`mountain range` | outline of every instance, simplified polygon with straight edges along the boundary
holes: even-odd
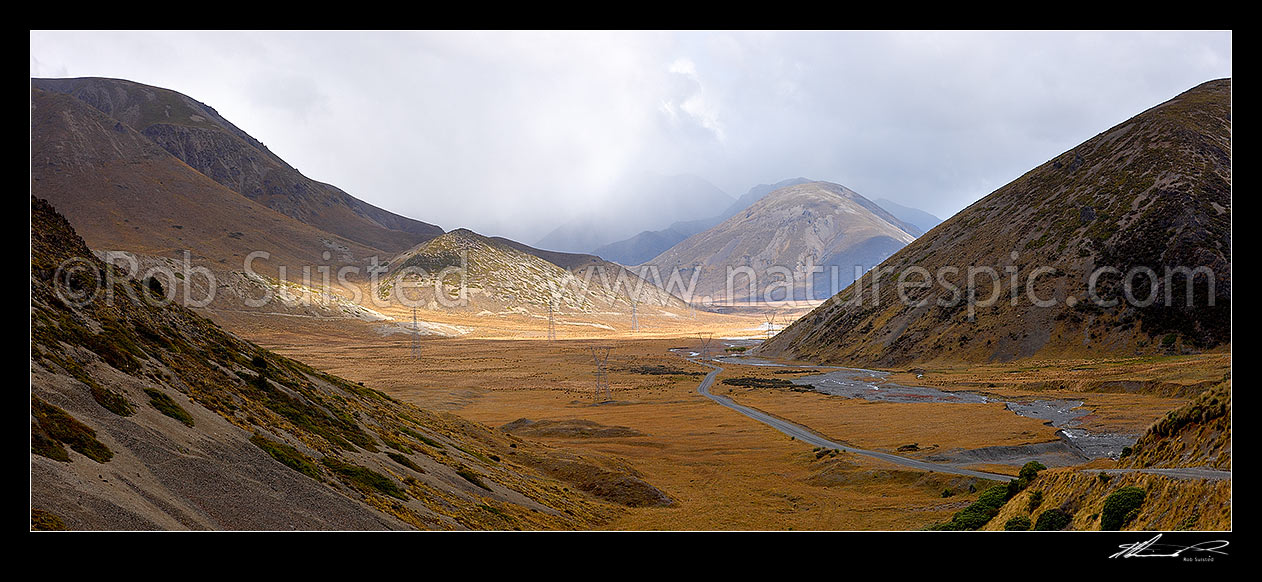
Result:
[[[1177,353],[1213,349],[1231,342],[1231,79],[1208,81],[1113,127],[1042,164],[961,211],[893,255],[873,271],[769,340],[757,350],[766,354],[853,365],[891,366],[938,358],[968,361],[1005,361],[1032,356],[1059,357]],[[912,286],[900,289],[897,279],[908,272]],[[974,270],[972,300],[968,295],[967,270]]]
[[[400,402],[380,391],[317,370],[246,341],[177,303],[158,302],[159,290],[132,278],[113,301],[75,301],[88,278],[114,268],[96,258],[69,224],[46,200],[31,198],[31,504],[33,529],[120,530],[183,529],[326,530],[587,528],[607,518],[618,504],[665,504],[671,501],[653,486],[632,475],[598,468],[597,460],[559,452],[447,414],[437,414]],[[59,276],[59,267],[72,260],[82,268],[68,277]],[[558,466],[565,475],[587,474],[582,480],[554,478]]]
[[[629,238],[603,245],[592,250],[592,253],[624,265],[638,265],[649,260],[689,237],[712,227],[743,210],[769,193],[777,189],[811,181],[804,178],[787,179],[774,184],[761,184],[752,188],[729,206],[720,214],[701,219],[677,221],[664,229],[643,231]]]
[[[811,182],[779,188],[740,212],[709,229],[683,240],[647,263],[669,272],[678,269],[685,281],[697,278],[693,294],[704,302],[807,300],[827,297],[859,275],[913,240],[913,228],[857,193],[841,185],[825,182]]]
[[[191,168],[233,191],[298,221],[363,245],[387,252],[397,252],[444,232],[439,227],[392,213],[362,201],[333,186],[307,178],[258,141],[219,115],[213,108],[174,91],[118,79],[92,78],[31,79],[33,89],[68,95],[108,116],[148,139]]]
[[[189,259],[191,265],[210,268],[221,281],[231,281],[216,297],[215,307],[240,309],[245,298],[276,291],[316,294],[320,291],[280,284],[278,277],[287,270],[289,281],[316,265],[357,268],[351,279],[362,279],[378,264],[402,266],[428,242],[444,234],[442,228],[377,208],[333,186],[308,179],[261,143],[219,115],[213,108],[177,92],[118,79],[80,78],[72,79],[31,79],[32,194],[45,198],[62,212],[95,250],[127,253],[127,258],[144,267]],[[637,283],[647,300],[667,304],[681,304],[629,272],[594,255],[540,249],[500,237],[485,237],[464,231],[454,239],[480,241],[468,246],[474,265],[504,258],[503,252],[517,253],[521,265],[528,263],[553,274],[593,268]],[[662,190],[669,200],[683,189],[712,197],[694,200],[682,195],[676,209],[700,208],[730,198],[698,178],[685,176],[646,182],[673,187]],[[295,306],[275,301],[267,309],[333,316],[363,312],[361,307],[344,303],[328,309]],[[501,286],[480,289],[484,293],[505,292],[492,301],[498,308],[539,308],[534,303],[514,303],[530,293]],[[244,273],[245,260],[259,250],[268,254],[249,265],[261,278]]]
[[[907,224],[915,227],[916,232],[912,233],[919,237],[943,221],[932,214],[916,208],[908,207],[887,199],[879,198],[874,201],[880,206]]]
[[[555,229],[533,245],[539,248],[558,251],[587,253],[608,244],[631,236],[643,230],[661,228],[676,221],[703,220],[713,216],[715,209],[728,207],[733,201],[732,197],[702,178],[688,174],[665,176],[645,173],[622,182],[602,198],[603,202],[599,208],[591,209]]]
[[[383,299],[400,286],[415,287],[416,298],[431,310],[447,305],[467,311],[546,313],[550,309],[562,312],[631,312],[633,302],[682,309],[688,308],[681,300],[620,265],[589,255],[543,251],[506,239],[481,235],[466,229],[457,229],[423,243],[394,257],[379,291]],[[463,274],[444,275],[443,270],[458,266]],[[458,296],[462,286],[468,297]]]

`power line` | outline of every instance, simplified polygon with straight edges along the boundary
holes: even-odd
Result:
[[[420,332],[416,311],[416,307],[413,307],[412,312],[411,356],[415,360],[419,360],[421,357],[421,346],[419,338]]]
[[[597,401],[601,401],[602,393],[604,397],[604,401],[611,401],[612,397],[608,382],[607,367],[607,363],[611,348],[608,346],[590,346],[591,351],[596,368],[594,372],[595,380],[595,388],[594,397]]]
[[[698,338],[701,344],[700,349],[700,356],[702,360],[708,359],[709,348],[712,338],[712,333],[698,333]]]
[[[554,311],[554,307],[553,300],[550,300],[548,306],[548,318],[547,341],[553,341],[556,339],[556,335]]]

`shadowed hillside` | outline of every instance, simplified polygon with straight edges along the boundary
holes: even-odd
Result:
[[[435,414],[404,404],[377,390],[320,371],[247,342],[182,306],[161,302],[161,283],[126,278],[94,257],[66,220],[43,200],[31,198],[31,501],[33,528],[106,529],[515,529],[588,528],[610,517],[615,507],[597,499],[603,489],[587,495],[569,491],[568,482],[546,477],[562,461],[577,475],[598,472],[661,502],[670,503],[664,494],[636,478],[596,468],[601,462],[551,450],[446,414]],[[112,297],[93,293],[110,274],[116,279]]]
[[[938,358],[969,361],[1008,360],[1036,355],[1065,357],[1187,352],[1214,348],[1230,342],[1231,288],[1231,80],[1209,81],[1144,112],[1058,156],[975,203],[898,252],[854,284],[790,326],[759,349],[761,353],[859,365],[892,365]],[[906,277],[907,287],[898,286],[899,277]],[[967,283],[971,268],[975,284]]]
[[[388,252],[398,252],[443,232],[441,228],[392,213],[362,201],[331,185],[318,182],[304,176],[259,142],[223,118],[212,108],[174,91],[118,79],[94,78],[32,79],[33,88],[70,95],[136,131],[192,168],[231,190],[301,222],[361,244]]]

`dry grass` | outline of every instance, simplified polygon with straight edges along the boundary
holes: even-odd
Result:
[[[960,478],[910,471],[858,455],[816,458],[813,448],[712,402],[695,392],[700,376],[636,374],[635,366],[662,366],[700,372],[708,370],[668,352],[671,347],[697,348],[697,337],[630,337],[626,335],[555,341],[466,338],[424,339],[422,360],[412,360],[406,336],[382,336],[355,322],[315,322],[300,328],[255,324],[246,332],[253,340],[324,370],[372,386],[423,408],[451,411],[471,420],[496,427],[524,417],[533,420],[590,420],[604,425],[628,427],[644,435],[594,439],[529,437],[561,450],[618,458],[675,502],[669,507],[628,508],[604,527],[621,530],[908,530],[944,521],[975,497]],[[908,443],[935,450],[1040,442],[1055,439],[1053,428],[1003,410],[1002,405],[906,404],[875,403],[778,389],[748,390],[715,383],[715,392],[731,392],[741,402],[805,424],[832,438],[866,448],[892,451]],[[1105,426],[1145,426],[1183,401],[1144,394],[1073,392],[1073,396],[1101,408],[1092,422]],[[978,390],[977,383],[1012,371],[997,367],[935,369],[926,376],[939,386]],[[594,402],[590,345],[612,345],[609,367],[614,403]],[[791,378],[764,367],[729,365],[723,377],[748,376]],[[1074,365],[1064,363],[1031,372],[1031,378],[1058,378]],[[974,468],[1012,474],[1016,467],[989,465]],[[726,329],[747,325],[751,317],[734,316]],[[997,386],[986,391],[1013,393],[1012,387]],[[1045,397],[1061,391],[1020,392]],[[957,494],[943,499],[942,490],[951,489]],[[1138,366],[1126,369],[1145,377]]]
[[[520,418],[559,420],[581,419],[639,430],[645,436],[596,439],[536,438],[551,446],[576,452],[610,455],[624,460],[675,502],[668,508],[630,508],[606,527],[621,530],[681,530],[707,529],[766,530],[808,529],[839,530],[912,530],[949,517],[969,495],[941,499],[952,478],[907,471],[863,457],[847,456],[843,486],[820,486],[820,475],[837,473],[838,468],[816,458],[811,447],[712,402],[695,392],[700,376],[635,374],[630,367],[659,364],[687,370],[707,370],[668,352],[672,347],[695,347],[696,338],[642,339],[603,339],[600,343],[615,346],[609,364],[615,402],[598,404],[593,399],[590,342],[458,339],[426,340],[422,361],[411,361],[409,346],[400,336],[374,339],[349,325],[308,335],[273,329],[253,336],[256,341],[327,371],[377,387],[396,397],[426,408],[448,410],[475,421],[496,427]]]

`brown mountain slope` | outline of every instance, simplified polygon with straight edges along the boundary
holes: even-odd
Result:
[[[981,199],[895,254],[860,280],[768,341],[758,352],[857,365],[891,365],[941,358],[966,361],[1007,360],[1030,356],[1122,355],[1209,349],[1230,342],[1231,254],[1231,81],[1227,79],[1204,83],[1081,144]],[[1186,300],[1188,271],[1194,272],[1192,300]],[[1121,280],[1133,272],[1130,301]],[[970,301],[968,270],[975,276]],[[1093,274],[1097,277],[1094,297],[1089,293]],[[910,285],[899,290],[900,276]],[[1153,272],[1155,287],[1143,268]]]
[[[245,258],[253,251],[267,251],[272,257],[253,263],[255,271],[273,276],[278,265],[358,264],[380,251],[317,229],[247,199],[200,174],[128,126],[69,96],[33,89],[31,95],[31,194],[48,199],[68,217],[92,248],[122,250],[179,259],[187,248],[195,264],[207,263],[225,269],[242,269]],[[323,261],[323,252],[333,250],[332,261]]]
[[[913,240],[912,228],[860,195],[840,185],[824,182],[812,182],[782,188],[769,194],[743,211],[711,228],[686,239],[646,263],[669,273],[678,267],[686,282],[698,274],[694,297],[709,297],[716,301],[808,299],[827,298],[854,279],[856,265],[862,273]],[[805,271],[809,265],[821,268],[808,277]],[[792,277],[792,297],[784,282]]]
[[[72,96],[134,129],[194,169],[232,190],[294,219],[361,244],[388,252],[398,252],[443,232],[441,228],[392,213],[362,201],[331,185],[308,179],[259,142],[223,118],[212,108],[174,91],[118,79],[94,78],[32,79],[32,87]]]
[[[398,285],[419,285],[419,290],[403,292],[409,300],[419,300],[427,309],[450,308],[476,312],[484,310],[492,311],[521,310],[547,313],[549,304],[560,312],[630,312],[633,295],[640,304],[686,309],[681,300],[617,264],[605,262],[594,256],[538,250],[500,237],[486,237],[465,229],[455,229],[391,258],[389,275],[377,290],[381,298],[398,297]],[[463,283],[467,292],[462,301],[459,289],[461,278],[457,275],[443,275],[443,284],[436,285],[436,279],[444,270],[453,267],[464,269]],[[436,296],[436,288],[448,290],[448,298]],[[566,267],[547,260],[543,256],[553,257],[570,266]]]
[[[1226,380],[1200,394],[1191,402],[1170,412],[1146,431],[1134,445],[1132,454],[1122,459],[1121,466],[1135,468],[1155,468],[1204,466],[1231,471],[1231,381]]]
[[[593,496],[607,495],[607,481],[616,482],[626,499],[670,503],[664,494],[632,475],[599,468],[608,462],[567,454],[488,429],[448,414],[434,414],[397,401],[379,391],[319,371],[246,342],[178,304],[161,304],[153,290],[130,278],[112,299],[81,300],[93,279],[112,269],[94,257],[66,220],[43,200],[31,199],[31,527],[65,526],[71,529],[538,529],[591,527],[612,515],[616,507]],[[560,462],[585,480],[560,482],[550,477]],[[79,267],[72,271],[58,270],[70,260]]]

